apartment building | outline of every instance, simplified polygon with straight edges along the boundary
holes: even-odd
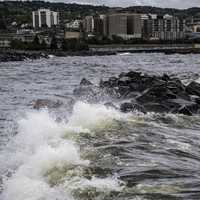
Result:
[[[46,27],[51,28],[53,26],[55,26],[59,24],[59,13],[57,12],[52,11],[48,9],[38,9],[40,10],[34,11],[33,10],[32,15],[33,27],[36,28],[43,28],[41,27],[48,28]]]

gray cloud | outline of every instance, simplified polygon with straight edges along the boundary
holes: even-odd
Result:
[[[183,8],[196,7],[200,7],[200,0],[51,0],[54,1],[60,1],[68,3],[73,3],[73,2],[85,4],[97,4],[101,5],[103,4],[109,6],[120,6],[127,7],[125,6],[143,5],[148,5],[162,7],[166,7]]]

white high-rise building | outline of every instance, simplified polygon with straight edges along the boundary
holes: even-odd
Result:
[[[47,27],[50,28],[55,25],[58,25],[59,23],[59,13],[57,12],[52,11],[48,9],[40,9],[36,11],[34,11],[32,12],[33,26],[35,28]]]

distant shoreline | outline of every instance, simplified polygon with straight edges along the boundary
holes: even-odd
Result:
[[[200,48],[194,48],[193,45],[189,44],[178,44],[174,45],[92,45],[90,46],[90,50],[86,51],[74,51],[76,52],[70,51],[67,52],[58,50],[54,51],[47,50],[41,51],[26,51],[22,50],[6,49],[0,49],[0,62],[19,61],[23,61],[27,59],[29,59],[33,60],[43,58],[47,58],[51,55],[59,57],[76,56],[97,56],[116,55],[122,53],[154,53],[175,54],[200,54]]]

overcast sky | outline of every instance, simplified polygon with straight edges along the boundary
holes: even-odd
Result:
[[[70,3],[77,2],[75,3],[93,4],[104,4],[108,6],[122,6],[124,7],[136,5],[148,5],[162,7],[168,7],[181,8],[196,7],[200,7],[200,0],[51,0],[53,1]]]

